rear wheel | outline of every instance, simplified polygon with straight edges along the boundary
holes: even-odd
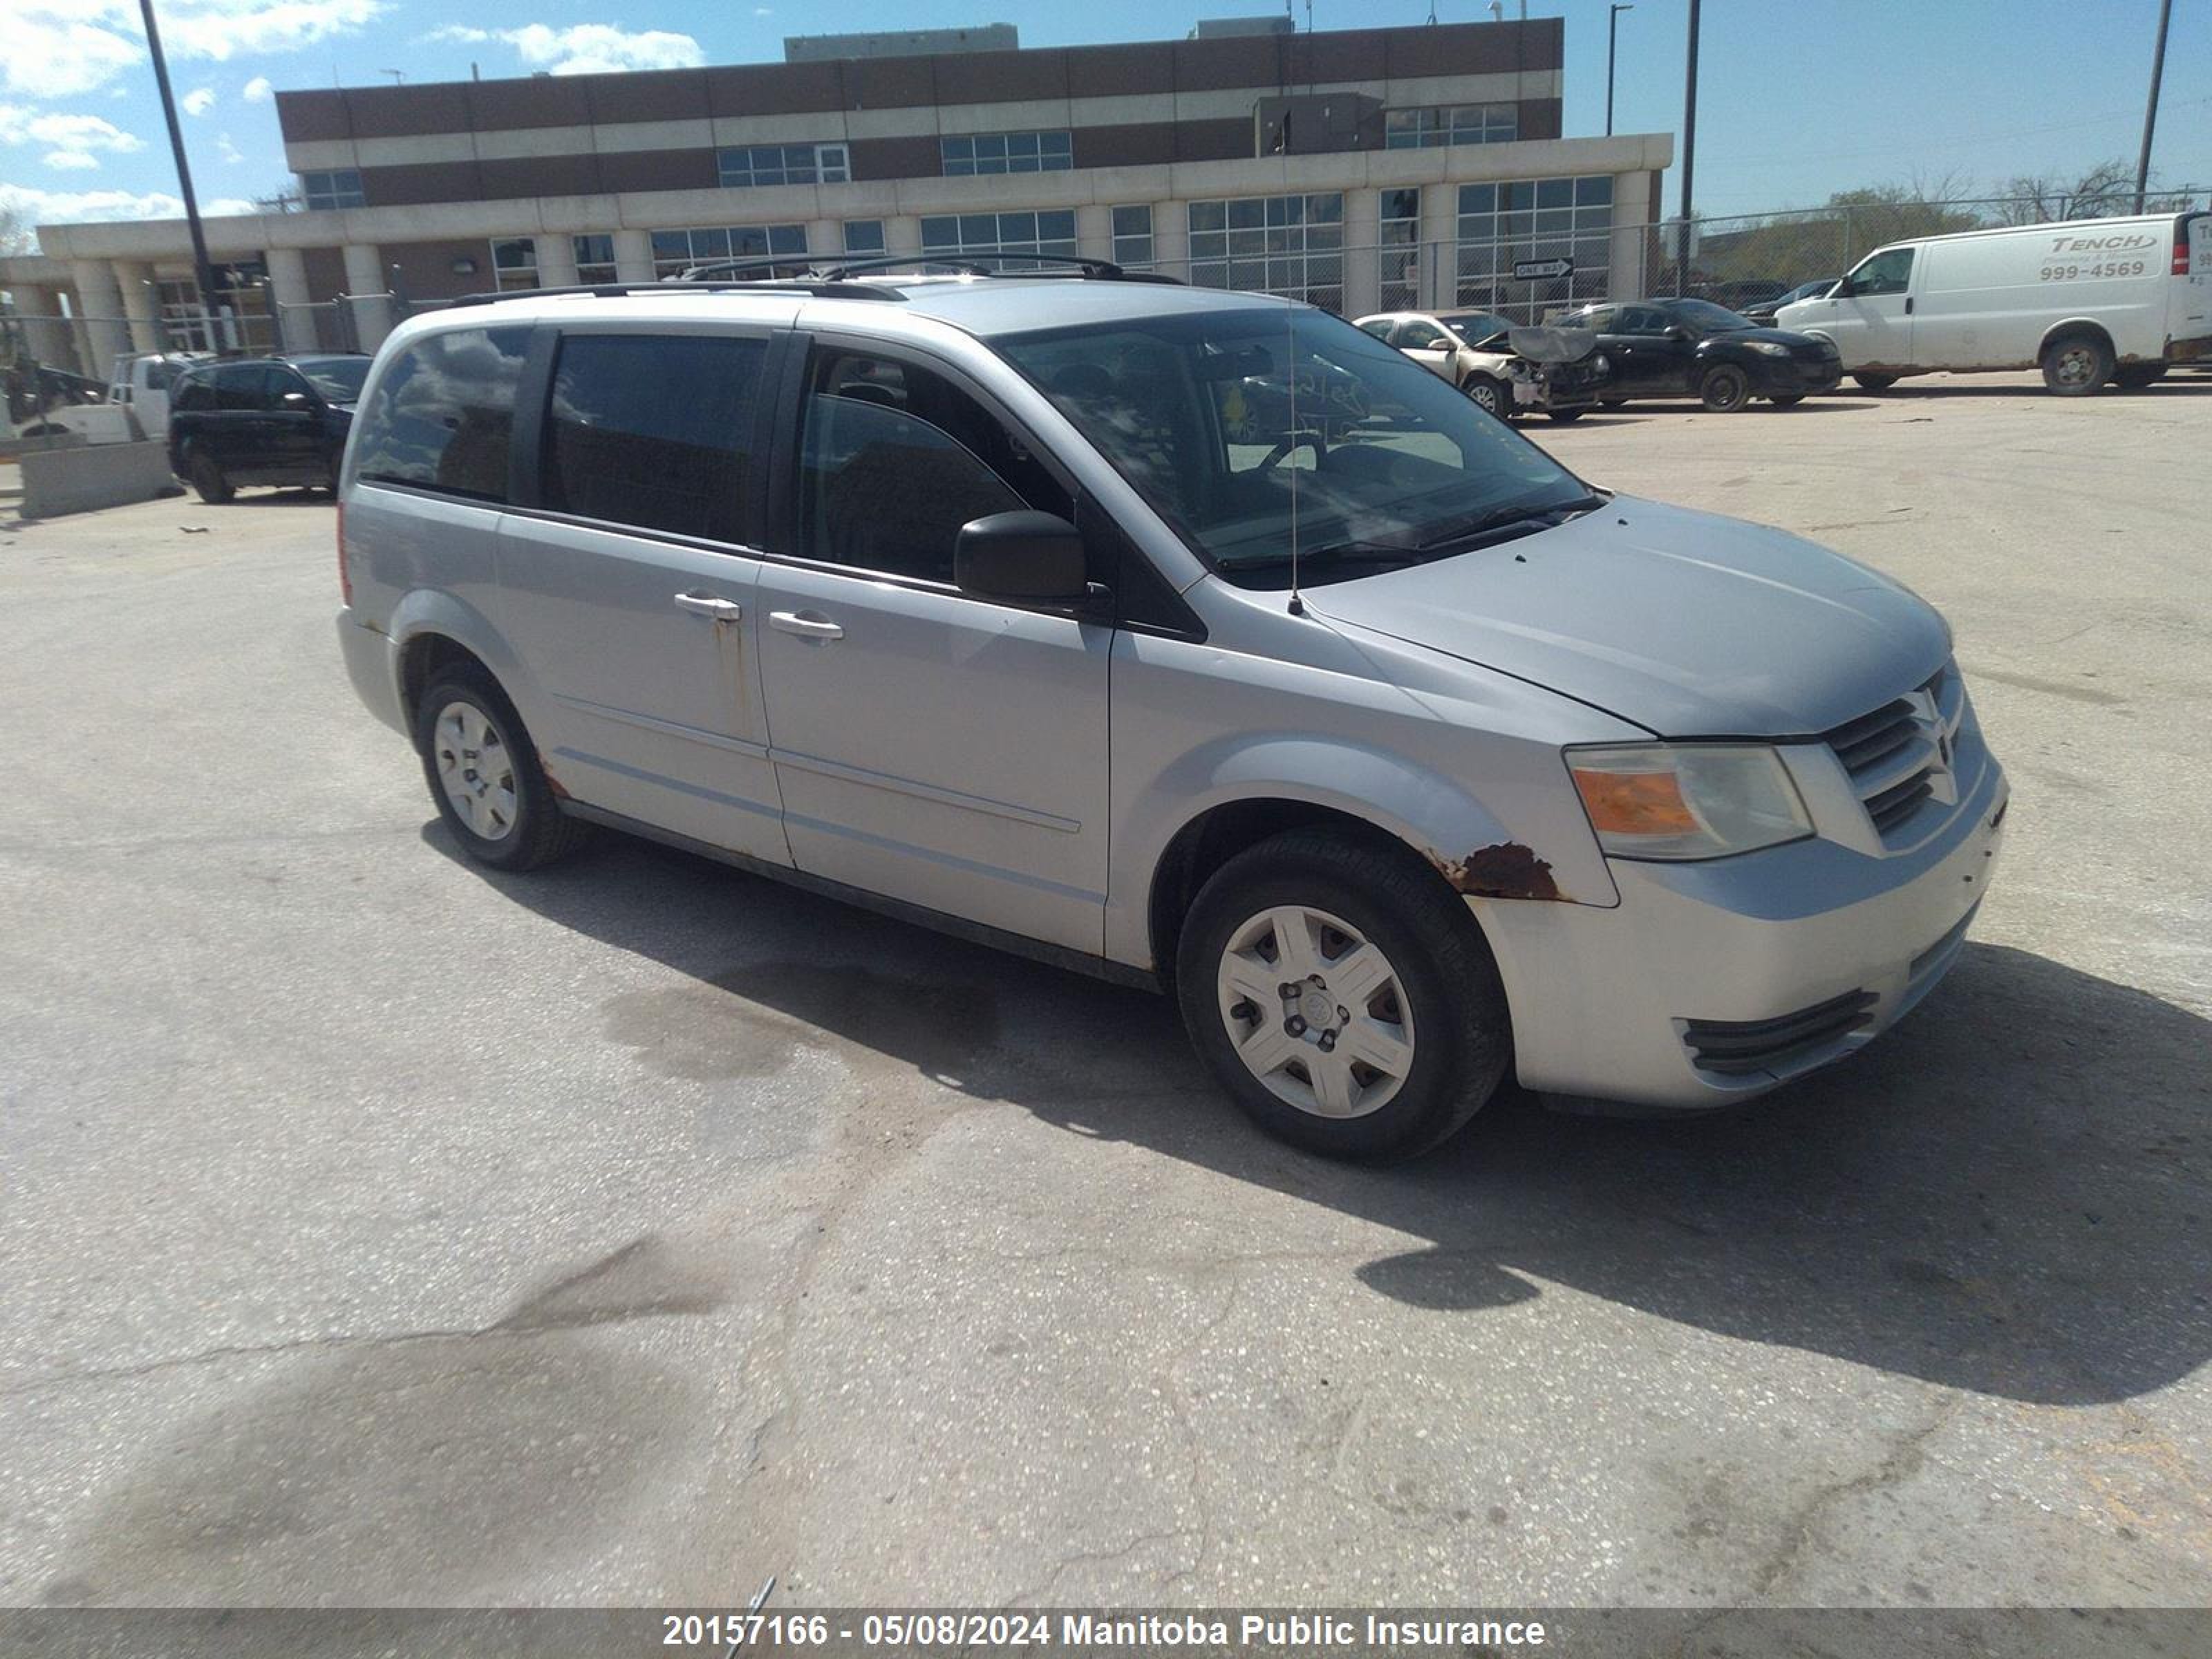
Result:
[[[1741,368],[1731,364],[1723,363],[1708,369],[1699,384],[1699,396],[1704,407],[1712,412],[1739,412],[1748,405],[1752,395],[1748,377]]]
[[[220,465],[204,451],[195,454],[190,464],[191,482],[203,501],[210,504],[223,504],[234,500],[234,490]]]
[[[2101,337],[2084,331],[2059,336],[2045,348],[2040,363],[2046,387],[2056,395],[2084,396],[2098,392],[2114,374],[2114,360],[2111,348]]]
[[[1411,1156],[1440,1144],[1488,1100],[1504,1075],[1510,1052],[1509,1013],[1495,965],[1471,914],[1432,872],[1403,848],[1335,830],[1298,830],[1276,836],[1231,859],[1204,885],[1185,921],[1177,959],[1178,1000],[1194,1044],[1237,1103],[1267,1131],[1319,1153],[1370,1159]]]
[[[461,668],[442,677],[425,691],[416,714],[416,738],[430,792],[446,825],[471,859],[495,868],[514,871],[533,869],[565,855],[588,838],[590,826],[562,815],[523,723],[500,688],[483,671]]]
[[[1513,405],[1510,393],[1502,383],[1488,375],[1478,374],[1469,376],[1462,385],[1464,392],[1480,408],[1500,420],[1509,420],[1512,417]]]
[[[1874,373],[1855,373],[1852,377],[1855,382],[1864,390],[1874,392],[1886,391],[1895,385],[1899,377],[1893,374]]]
[[[2167,372],[2167,364],[2128,364],[2117,369],[2113,377],[2116,384],[2124,389],[2138,390],[2145,388],[2164,379]]]

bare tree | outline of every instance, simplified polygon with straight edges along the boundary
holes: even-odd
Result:
[[[35,251],[35,238],[31,226],[19,210],[3,202],[0,202],[0,255],[23,253]]]
[[[2016,175],[2008,182],[2004,192],[2010,199],[1997,205],[1994,215],[2000,224],[2020,225],[2129,214],[2135,211],[2133,170],[2124,161],[2114,159],[2100,162],[2072,179],[2048,174]],[[2187,197],[2171,195],[2146,198],[2146,211],[2177,211],[2188,205]]]

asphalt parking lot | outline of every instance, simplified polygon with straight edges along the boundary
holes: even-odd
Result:
[[[2066,402],[1998,376],[1725,416],[1638,409],[1530,434],[1595,482],[1796,529],[1897,574],[1946,610],[1990,740],[2014,782],[2006,866],[1950,982],[1866,1054],[1741,1113],[1667,1125],[1559,1118],[1508,1097],[1437,1156],[1389,1170],[1336,1168],[1262,1139],[1206,1084],[1166,1003],[1002,957],[652,847],[620,841],[539,877],[495,877],[459,861],[403,744],[357,708],[336,660],[331,510],[321,497],[258,492],[220,509],[179,499],[0,531],[0,1603],[726,1603],[776,1576],[780,1603],[2197,1604],[2212,1585],[2212,847],[2201,774],[2212,708],[2212,379]]]

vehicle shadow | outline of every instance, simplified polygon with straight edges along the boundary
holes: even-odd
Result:
[[[1966,379],[1940,379],[1928,382],[1909,378],[1880,392],[1860,395],[1876,403],[1956,398],[2045,398],[2062,402],[2040,384],[1981,385]],[[2091,397],[2138,398],[2212,395],[2212,380],[2185,380],[2169,377],[2145,387],[2126,388],[2107,385]]]
[[[242,493],[246,487],[226,505],[246,507],[295,507],[318,505],[330,507],[334,504],[334,498],[325,489],[313,486],[280,487],[265,489],[255,487],[252,494]]]
[[[1734,1111],[1653,1122],[1557,1116],[1509,1090],[1460,1137],[1425,1159],[1385,1169],[1346,1166],[1302,1155],[1262,1136],[1216,1092],[1189,1050],[1170,1000],[1029,963],[647,843],[612,837],[595,854],[531,877],[476,872],[505,896],[560,925],[684,974],[682,1041],[742,1049],[793,1021],[868,1064],[908,1066],[974,1096],[1008,1101],[1075,1134],[1122,1141],[1426,1239],[1424,1247],[1365,1262],[1356,1275],[1372,1293],[1423,1308],[1470,1314],[1529,1299],[1558,1284],[1728,1338],[1814,1351],[1942,1384],[2025,1401],[2081,1405],[2122,1400],[2175,1382],[2212,1357],[2212,1200],[2206,1195],[2212,1023],[2140,991],[2014,948],[1973,944],[1929,1004],[1860,1055]],[[632,1006],[615,1013],[609,1035],[629,1042],[646,1038]],[[461,855],[434,819],[422,838],[449,858]]]

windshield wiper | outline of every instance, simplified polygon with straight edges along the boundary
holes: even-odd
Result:
[[[1418,544],[1419,551],[1432,552],[1448,546],[1478,544],[1486,538],[1501,538],[1510,533],[1528,533],[1552,527],[1602,505],[1603,498],[1593,494],[1536,507],[1514,503],[1477,516]]]
[[[1422,551],[1404,545],[1352,540],[1312,548],[1298,548],[1297,556],[1301,566],[1323,564],[1334,567],[1351,563],[1401,566],[1424,562]],[[1286,567],[1291,562],[1291,555],[1286,551],[1246,559],[1222,562],[1224,569],[1244,570]]]

